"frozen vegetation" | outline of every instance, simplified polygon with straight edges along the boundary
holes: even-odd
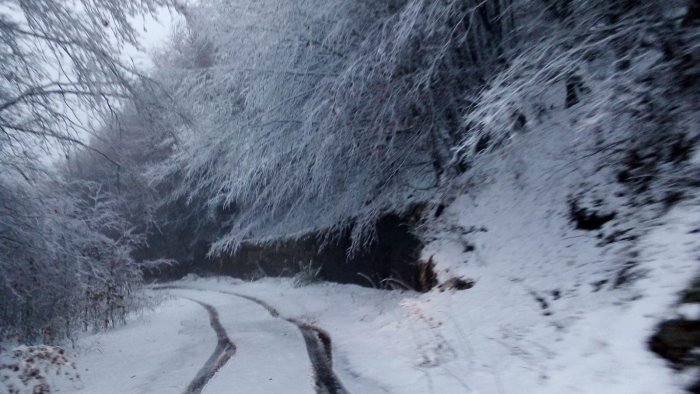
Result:
[[[0,0],[0,393],[524,393],[700,393],[700,46],[700,0],[617,0],[297,0]],[[125,51],[145,46],[149,33],[139,29],[151,15],[170,16],[170,38],[152,53],[148,69],[125,59]]]

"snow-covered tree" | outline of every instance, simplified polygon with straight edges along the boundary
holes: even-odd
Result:
[[[129,308],[131,286],[138,281],[138,268],[128,253],[141,239],[132,233],[130,224],[117,214],[114,205],[117,200],[96,184],[68,182],[61,178],[48,163],[77,145],[85,145],[84,136],[91,132],[98,115],[113,111],[121,101],[130,97],[138,77],[133,67],[118,60],[124,45],[138,45],[137,35],[129,20],[169,3],[165,0],[87,0],[65,1],[41,0],[2,0],[0,6],[0,171],[0,341],[10,338],[23,341],[52,340],[70,335],[77,326],[110,326]]]
[[[523,27],[519,44],[508,54],[506,67],[492,74],[485,87],[469,99],[477,104],[463,117],[464,124],[475,132],[468,134],[458,148],[466,158],[480,151],[480,143],[487,139],[495,146],[522,131],[526,119],[538,119],[555,110],[575,106],[575,111],[583,121],[577,122],[571,138],[588,138],[616,142],[600,148],[610,151],[610,163],[633,168],[621,172],[621,182],[642,187],[645,192],[649,190],[647,182],[664,162],[682,160],[682,147],[697,137],[697,111],[694,104],[698,99],[700,70],[697,66],[700,19],[693,15],[694,2],[621,1],[523,1],[532,6],[516,20]]]
[[[230,207],[233,212],[226,234],[213,245],[213,253],[234,249],[244,240],[267,241],[317,231],[331,232],[352,228],[355,249],[370,239],[377,219],[386,212],[399,212],[428,199],[454,161],[450,148],[462,139],[461,114],[470,106],[465,93],[478,89],[490,69],[497,66],[512,26],[510,2],[447,1],[335,2],[308,0],[281,4],[275,1],[206,2],[186,9],[187,25],[178,33],[173,49],[158,59],[160,80],[170,87],[189,121],[174,124],[178,139],[172,159],[154,171],[156,177],[177,173],[182,180],[177,195],[193,198],[204,195],[209,205]]]
[[[26,153],[20,147],[24,144],[40,144],[45,150],[54,150],[56,142],[79,143],[79,132],[90,131],[88,113],[110,109],[114,100],[129,97],[135,69],[117,59],[125,45],[137,45],[137,35],[129,20],[166,2],[165,0],[89,0],[69,1],[31,0],[23,1],[7,0],[2,2],[0,10],[0,58],[3,64],[0,79],[0,128],[3,140],[2,148],[3,162],[18,171],[20,165],[14,162],[23,160]]]
[[[171,133],[163,127],[151,105],[138,103],[139,99],[147,98],[151,93],[142,87],[138,98],[107,120],[105,126],[95,131],[86,149],[75,150],[63,164],[63,176],[73,181],[86,181],[101,185],[103,191],[111,194],[115,199],[115,210],[129,222],[137,232],[146,236],[146,243],[136,250],[134,256],[141,260],[176,259],[181,261],[192,260],[194,251],[206,247],[199,244],[212,242],[212,234],[218,233],[212,211],[202,204],[188,204],[182,199],[171,200],[168,196],[176,185],[176,179],[163,180],[158,186],[150,185],[145,175],[151,167],[160,165],[171,152],[172,138]],[[105,160],[103,155],[109,156],[112,160]]]
[[[141,236],[133,233],[132,225],[117,214],[115,203],[117,199],[102,190],[100,185],[86,182],[69,184],[57,179],[46,177],[32,184],[3,176],[0,182],[2,201],[0,227],[0,275],[2,279],[0,290],[2,331],[0,336],[6,339],[18,339],[23,341],[56,340],[69,336],[77,329],[110,327],[124,318],[133,305],[132,291],[140,279],[139,265],[130,256],[131,251],[144,240]]]
[[[266,242],[318,232],[334,235],[351,229],[355,250],[371,240],[377,219],[386,213],[407,211],[414,204],[429,201],[480,153],[499,146],[517,133],[524,132],[550,111],[549,100],[557,96],[555,107],[574,108],[591,121],[578,124],[580,135],[592,135],[597,126],[619,124],[633,131],[643,122],[650,131],[659,125],[635,114],[653,113],[689,116],[693,108],[666,105],[675,94],[693,95],[691,80],[697,80],[697,17],[692,18],[692,2],[583,1],[535,0],[457,1],[398,0],[389,2],[304,0],[295,2],[213,0],[180,7],[188,22],[176,32],[171,47],[158,56],[155,76],[172,95],[170,122],[172,156],[151,170],[153,181],[176,180],[174,198],[203,202],[212,209],[224,209],[231,215],[221,227],[225,233],[212,246],[212,254],[229,251],[246,241]]]

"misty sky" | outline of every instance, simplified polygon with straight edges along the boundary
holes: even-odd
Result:
[[[173,10],[169,10],[165,8],[161,8],[157,14],[152,17],[134,19],[133,23],[135,27],[141,34],[141,49],[137,49],[132,46],[126,48],[123,55],[126,59],[132,59],[141,69],[146,70],[153,66],[150,57],[150,53],[155,49],[163,45],[166,41],[172,27],[181,17]]]

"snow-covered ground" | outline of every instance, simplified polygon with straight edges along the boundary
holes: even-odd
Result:
[[[206,311],[197,304],[182,298],[173,298],[162,303],[153,311],[123,327],[106,333],[84,338],[80,344],[83,351],[79,356],[77,363],[84,386],[83,392],[90,393],[177,393],[182,391],[196,374],[215,346],[216,338],[210,327]]]
[[[474,288],[460,292],[435,292],[426,294],[368,289],[352,285],[318,284],[296,289],[289,279],[269,279],[248,283],[228,278],[192,278],[176,283],[195,290],[166,290],[172,296],[153,312],[122,329],[84,341],[95,344],[78,361],[84,385],[81,393],[181,393],[214,348],[215,338],[203,308],[186,298],[203,301],[217,307],[222,323],[238,351],[205,387],[203,393],[313,393],[312,371],[301,335],[291,323],[272,317],[259,305],[226,292],[235,292],[256,297],[275,307],[283,315],[311,322],[327,330],[332,335],[334,368],[349,393],[681,393],[683,380],[645,348],[654,324],[667,315],[686,268],[682,250],[673,257],[665,247],[669,241],[686,243],[688,216],[676,211],[668,218],[670,224],[648,235],[650,256],[658,248],[666,250],[648,265],[649,275],[635,284],[637,297],[626,299],[619,292],[563,293],[556,302],[536,282],[513,286],[509,279],[483,269]],[[541,305],[531,296],[534,290],[547,300],[552,314],[544,317]]]
[[[441,283],[455,277],[474,282],[474,287],[461,291],[436,289],[426,294],[323,283],[296,288],[290,279],[270,278],[250,283],[228,278],[186,278],[173,285],[190,289],[157,290],[167,299],[153,311],[120,329],[80,341],[84,351],[77,359],[85,393],[181,393],[215,348],[216,338],[203,308],[192,300],[208,303],[218,310],[221,323],[238,350],[204,387],[203,393],[314,393],[314,374],[301,333],[287,318],[316,325],[331,334],[334,372],[349,393],[494,393],[610,393],[633,394],[681,393],[697,371],[676,372],[647,348],[648,341],[660,321],[682,315],[698,319],[698,305],[678,305],[679,294],[700,271],[700,205],[696,197],[687,199],[663,214],[655,207],[642,208],[628,204],[622,186],[614,181],[614,169],[604,166],[606,152],[595,150],[602,142],[573,136],[562,118],[519,137],[491,156],[484,156],[464,184],[444,201],[444,212],[429,225],[423,259],[434,263]],[[615,216],[595,229],[577,229],[571,218],[572,200],[580,207]],[[257,303],[231,293],[253,296],[275,308],[283,316],[275,317]]]
[[[210,291],[206,292],[191,290],[167,290],[165,300],[156,308],[122,328],[83,339],[77,365],[82,381],[81,385],[61,385],[58,392],[74,392],[102,394],[117,393],[182,393],[205,363],[216,346],[217,338],[204,308],[195,301],[203,302],[212,306],[219,312],[220,322],[236,346],[236,352],[205,387],[203,393],[227,393],[232,391],[250,393],[313,393],[312,372],[301,334],[293,325],[269,316],[266,311],[257,305],[241,298]]]
[[[697,195],[664,212],[660,204],[645,206],[630,204],[630,191],[616,181],[615,161],[610,159],[610,151],[600,147],[629,142],[624,136],[576,134],[573,120],[560,114],[544,122],[537,130],[522,134],[496,153],[483,158],[462,190],[456,191],[442,214],[432,225],[432,240],[423,251],[424,259],[435,263],[441,283],[455,277],[475,281],[474,288],[454,294],[428,294],[415,300],[421,313],[443,323],[435,332],[452,345],[449,361],[476,393],[681,393],[696,370],[678,375],[648,349],[647,343],[659,321],[677,316],[685,306],[677,305],[679,295],[700,272],[700,206]],[[578,207],[612,217],[598,228],[580,229],[573,222],[571,213],[573,201]]]

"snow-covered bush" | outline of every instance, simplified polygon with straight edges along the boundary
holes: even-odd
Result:
[[[320,266],[316,266],[311,262],[305,263],[299,262],[299,271],[294,276],[292,280],[295,287],[304,287],[319,281],[321,277],[319,277],[322,267]]]
[[[1,216],[0,229],[4,242],[0,243],[0,275],[3,279],[0,288],[0,304],[1,338],[18,342],[55,341],[70,336],[77,329],[108,328],[124,320],[126,313],[138,306],[134,291],[141,278],[140,268],[130,255],[132,249],[142,241],[142,237],[131,232],[130,224],[116,214],[112,197],[101,192],[98,184],[66,184],[56,180],[45,179],[41,184],[26,184],[21,180],[11,184],[3,177],[1,190],[5,204],[0,209]]]

